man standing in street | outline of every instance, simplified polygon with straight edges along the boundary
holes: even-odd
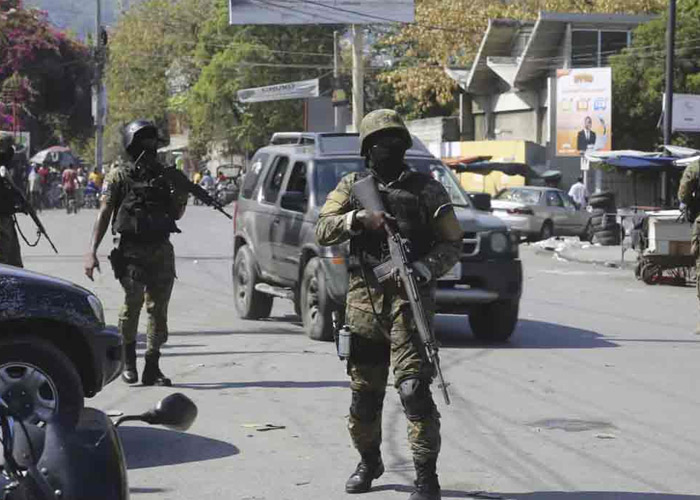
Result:
[[[696,272],[700,277],[700,160],[696,160],[688,165],[684,171],[680,183],[678,197],[681,203],[685,205],[687,219],[692,224],[691,237],[691,250],[696,259]],[[697,281],[697,292],[698,298],[700,301],[700,278]],[[699,320],[695,333],[700,335],[700,322]]]
[[[348,427],[353,443],[362,460],[345,484],[347,493],[362,493],[370,490],[372,481],[382,475],[384,468],[380,453],[383,403],[390,363],[393,367],[394,380],[408,420],[408,436],[417,476],[410,500],[436,500],[442,498],[435,466],[441,445],[439,414],[431,394],[430,386],[434,373],[418,336],[409,303],[400,284],[388,279],[380,285],[374,277],[372,268],[388,259],[385,225],[392,224],[410,241],[412,266],[421,284],[422,304],[431,317],[434,310],[434,291],[437,279],[455,265],[460,256],[462,232],[448,194],[441,184],[428,175],[408,170],[403,160],[407,149],[412,145],[411,137],[400,116],[392,110],[380,110],[367,114],[360,126],[361,154],[365,157],[368,171],[346,175],[329,195],[320,215],[316,230],[317,239],[321,245],[334,245],[350,240],[349,285],[346,303],[346,320],[352,335],[351,352],[347,367],[351,380],[352,397]],[[363,209],[352,194],[353,183],[369,175],[373,176],[388,212],[374,212]]]
[[[573,200],[578,210],[585,209],[589,195],[585,185],[583,182],[583,177],[578,177],[577,182],[572,185],[568,193],[568,194]]]
[[[19,212],[21,204],[17,198],[15,190],[10,183],[10,175],[8,171],[5,176],[0,177],[0,264],[4,264],[19,267],[23,267],[20,246],[17,233],[15,227],[15,214]],[[4,168],[6,172],[11,168],[11,162],[14,155],[14,148],[12,136],[6,135],[0,136],[0,168]]]
[[[164,177],[164,167],[157,162],[158,131],[153,123],[143,120],[136,120],[125,127],[123,134],[124,147],[133,163],[127,167],[116,167],[111,170],[103,184],[101,206],[93,232],[89,251],[85,260],[85,274],[92,280],[95,267],[99,269],[97,250],[112,219],[112,233],[119,238],[118,247],[109,255],[112,267],[125,292],[125,301],[119,315],[119,328],[125,344],[123,379],[128,385],[138,382],[136,359],[137,328],[141,309],[145,300],[148,319],[145,365],[141,379],[143,385],[170,386],[171,382],[161,371],[159,365],[160,349],[168,337],[167,316],[168,306],[175,277],[175,261],[173,247],[169,240],[170,234],[179,231],[175,222],[184,215],[188,195],[175,190]]]
[[[77,177],[77,172],[72,164],[62,172],[62,183],[66,206],[68,206],[70,201],[73,200],[75,203],[75,195],[78,184]]]

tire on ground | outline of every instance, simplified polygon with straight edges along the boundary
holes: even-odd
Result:
[[[304,269],[300,289],[300,303],[301,315],[305,331],[311,339],[322,341],[331,341],[334,337],[332,319],[332,313],[335,306],[326,289],[326,280],[321,262],[318,257],[314,257],[309,260]]]
[[[510,299],[482,305],[472,310],[469,315],[469,322],[473,333],[476,338],[482,342],[495,343],[506,342],[511,336],[518,321],[519,299]]]
[[[36,336],[19,333],[13,336],[7,335],[0,343],[0,367],[12,371],[11,366],[16,363],[20,371],[23,367],[36,369],[52,383],[37,386],[36,390],[44,400],[52,400],[56,406],[53,420],[71,427],[76,425],[84,405],[84,394],[82,381],[75,366],[70,358],[62,351],[52,343]],[[10,386],[4,387],[11,378],[8,374],[3,374],[2,389],[2,397],[12,411],[14,405],[23,402],[16,400],[17,396]],[[22,417],[26,421],[37,423],[40,419],[32,418],[33,413]]]
[[[260,319],[269,317],[273,304],[273,297],[255,290],[255,286],[258,281],[255,259],[251,251],[248,246],[244,246],[237,251],[233,269],[233,280],[234,302],[237,311],[240,317],[244,319]]]

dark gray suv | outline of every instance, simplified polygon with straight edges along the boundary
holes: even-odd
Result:
[[[292,300],[309,336],[320,341],[333,339],[332,312],[344,304],[348,279],[346,267],[347,244],[333,247],[321,247],[315,240],[315,228],[319,212],[327,197],[344,175],[365,169],[364,159],[360,155],[358,134],[317,133],[282,133],[273,135],[271,144],[257,151],[244,177],[234,215],[234,249],[233,282],[236,310],[242,318],[257,319],[269,316],[275,297]],[[510,337],[517,321],[522,285],[522,273],[516,240],[502,221],[488,213],[476,209],[453,174],[414,137],[414,146],[406,153],[406,162],[411,168],[431,175],[444,185],[451,197],[464,233],[462,255],[459,263],[438,282],[436,301],[439,313],[468,314],[474,336],[485,341],[505,341]]]

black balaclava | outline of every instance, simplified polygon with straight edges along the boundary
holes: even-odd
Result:
[[[384,182],[388,183],[396,180],[405,169],[404,158],[407,147],[405,136],[399,131],[390,130],[386,132],[380,132],[376,136],[371,138],[371,143],[367,151],[368,163],[369,169]]]

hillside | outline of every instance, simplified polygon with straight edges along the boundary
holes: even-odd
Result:
[[[73,31],[78,34],[80,38],[84,39],[87,34],[94,32],[95,26],[95,12],[96,0],[24,0],[27,6],[37,7],[48,12],[51,22],[60,28]],[[119,9],[120,0],[101,0],[103,23],[108,25],[114,22],[117,13]]]

